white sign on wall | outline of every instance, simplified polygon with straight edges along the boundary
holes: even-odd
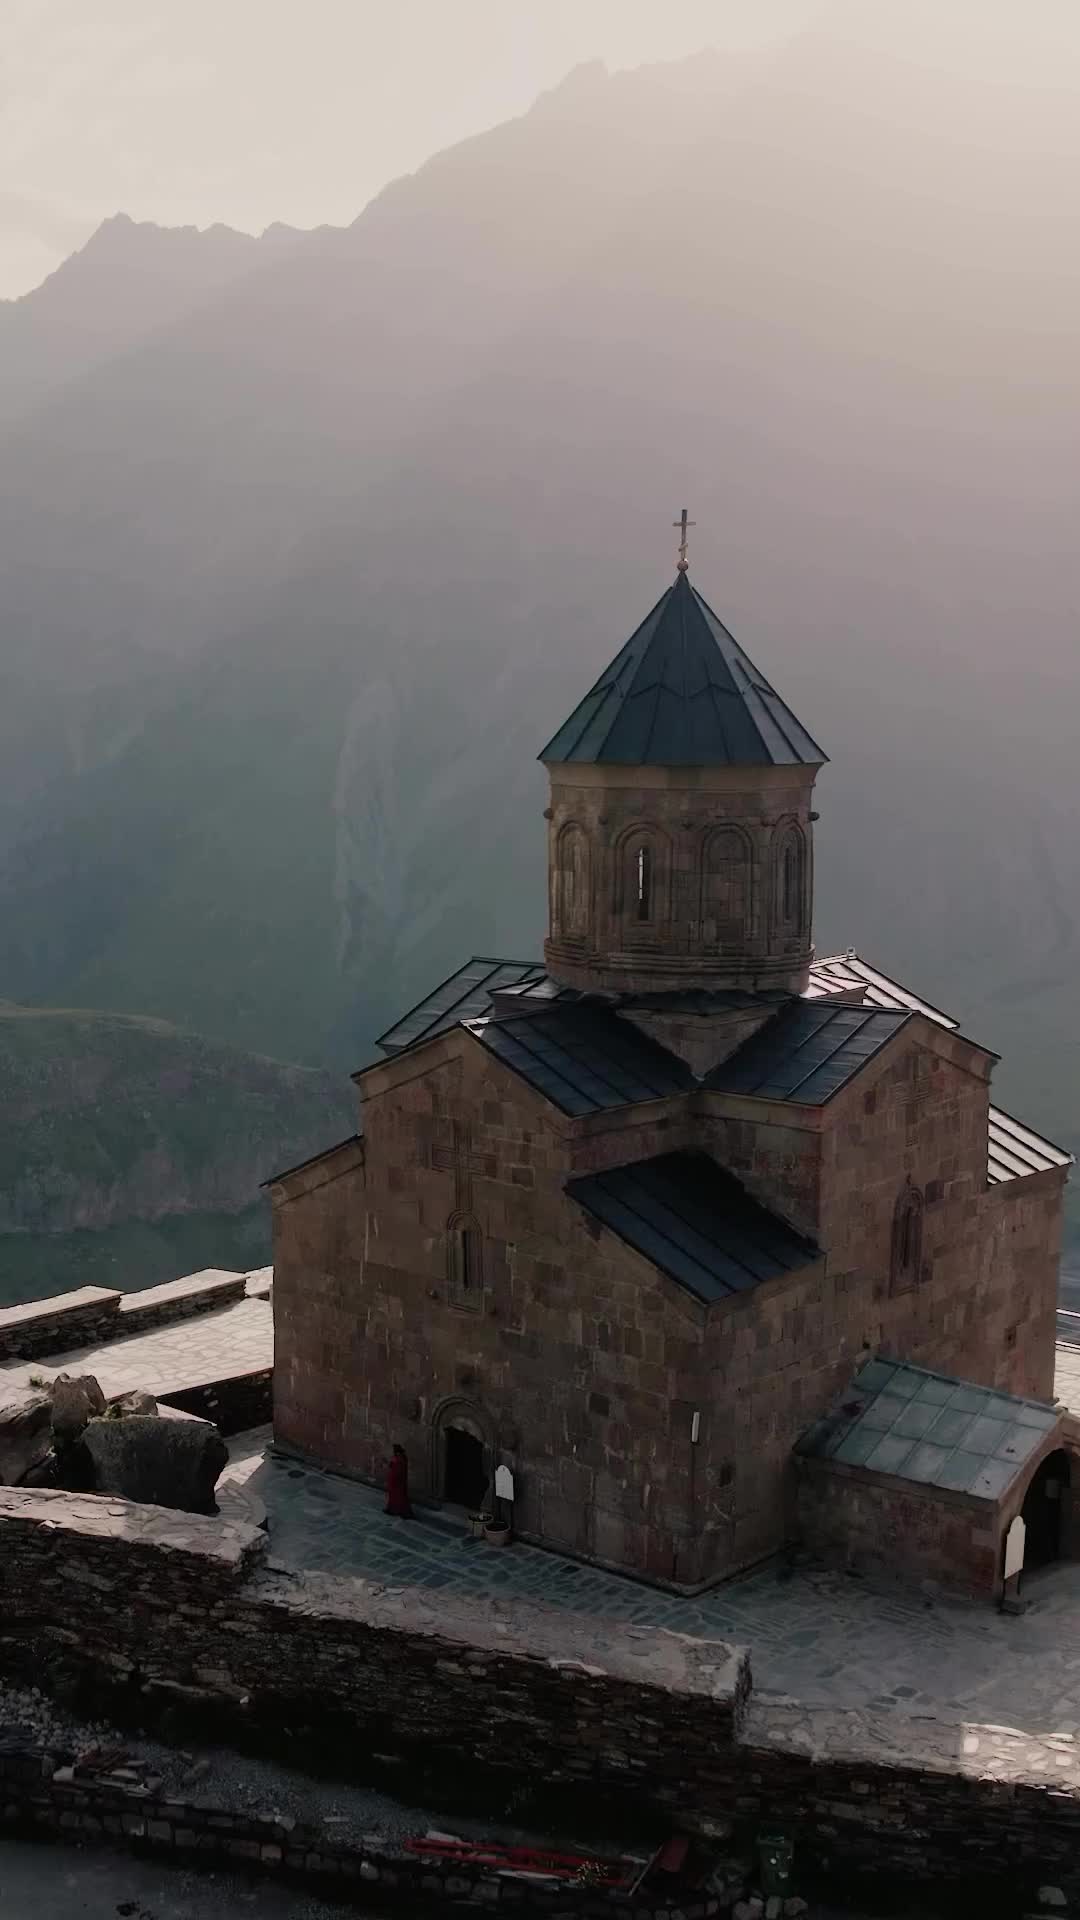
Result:
[[[1026,1525],[1022,1517],[1017,1515],[1011,1523],[1006,1538],[1004,1576],[1007,1580],[1020,1573],[1023,1569],[1026,1543]]]
[[[495,1481],[495,1494],[496,1498],[512,1504],[515,1496],[514,1489],[514,1479],[511,1470],[505,1465],[501,1465],[496,1468]]]

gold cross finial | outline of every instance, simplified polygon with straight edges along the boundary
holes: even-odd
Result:
[[[679,530],[681,535],[678,550],[677,570],[681,573],[685,573],[688,569],[687,548],[687,538],[688,528],[697,524],[688,519],[688,510],[684,507],[681,512],[681,519],[671,524]]]

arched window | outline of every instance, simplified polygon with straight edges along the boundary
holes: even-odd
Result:
[[[790,838],[784,848],[782,886],[782,911],[784,920],[789,923],[797,920],[799,908],[799,879],[797,850]]]
[[[663,836],[651,827],[639,826],[629,830],[620,841],[617,864],[619,909],[625,933],[632,940],[637,936],[651,936],[666,918],[669,861],[667,844]]]
[[[798,825],[791,823],[780,832],[775,845],[773,875],[777,923],[781,931],[791,934],[802,932],[805,916],[806,854],[804,837]]]
[[[919,1282],[922,1252],[923,1194],[908,1182],[897,1200],[893,1221],[890,1291],[896,1293],[913,1289]]]
[[[652,917],[653,861],[652,848],[647,842],[643,842],[636,848],[635,869],[635,916],[639,921],[648,922]]]
[[[709,835],[704,846],[702,868],[702,937],[706,946],[737,946],[745,940],[749,929],[751,870],[751,848],[744,834],[735,827],[717,829]]]
[[[587,837],[582,827],[576,823],[570,823],[559,834],[556,849],[555,886],[555,930],[564,937],[579,938],[587,934],[589,921],[589,850]]]
[[[451,1219],[447,1232],[448,1291],[451,1305],[466,1311],[480,1311],[482,1306],[483,1282],[483,1244],[481,1231],[476,1221],[470,1217],[458,1215]]]

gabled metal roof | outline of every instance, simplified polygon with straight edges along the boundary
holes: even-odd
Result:
[[[855,1075],[913,1017],[906,1011],[888,1011],[793,1000],[707,1076],[705,1085],[719,1091],[805,1105],[822,1105]]]
[[[735,1178],[704,1153],[680,1151],[568,1181],[566,1192],[644,1257],[701,1300],[710,1303],[743,1292],[776,1275],[806,1267],[820,1257],[818,1248],[753,1199]]]
[[[656,1100],[688,1089],[697,1083],[689,1066],[604,1006],[557,1006],[539,1014],[469,1023],[469,1030],[489,1050],[561,1110],[574,1116]]]
[[[544,979],[543,967],[535,962],[510,961],[490,957],[474,956],[400,1019],[378,1039],[377,1044],[385,1053],[392,1054],[487,1011],[493,992],[533,979]]]
[[[851,949],[843,955],[815,959],[811,967],[808,985],[804,997],[811,999],[861,992],[862,1004],[888,1009],[903,1008],[923,1015],[949,1030],[957,1031],[959,1022],[873,968]]]
[[[919,1012],[947,1030],[958,1031],[959,1023],[943,1011],[921,999],[864,961],[853,949],[843,954],[814,961],[805,998],[814,1000],[862,990],[861,1004]],[[988,1184],[993,1185],[1014,1178],[1072,1164],[1073,1156],[991,1104],[988,1117]]]
[[[1060,1418],[1053,1406],[883,1358],[875,1358],[862,1367],[834,1412],[815,1424],[797,1445],[800,1454],[990,1500],[1000,1500]]]
[[[693,1010],[704,1014],[734,1005],[773,1001],[782,1011],[719,1067],[705,1083],[722,1091],[755,1092],[760,1098],[787,1099],[800,1104],[823,1104],[890,1036],[892,1029],[857,1026],[874,1012],[924,1016],[947,1030],[957,1031],[958,1022],[850,952],[815,961],[803,999],[782,1007],[783,997],[688,989],[670,995],[623,996],[618,1005],[675,1012]],[[473,1024],[488,1014],[495,994],[504,1007],[508,999],[518,999],[525,1014],[538,1008],[576,1010],[587,1024],[588,1039],[623,1056],[623,1045],[652,1047],[667,1066],[660,1076],[637,1055],[633,1083],[645,1089],[630,1097],[611,1081],[603,1100],[594,1088],[587,1095],[571,1057],[580,1067],[586,1026],[580,1023],[562,1066],[568,1070],[571,1092],[560,1073],[551,1079],[555,1103],[570,1114],[657,1098],[695,1082],[688,1069],[599,1000],[561,986],[545,973],[542,963],[474,956],[384,1034],[378,1044],[391,1055],[465,1022]],[[989,1109],[988,1184],[993,1184],[1072,1163],[1073,1156],[994,1106]],[[831,1028],[823,1040],[812,1025],[796,1047],[790,1016],[800,1007],[816,1016],[854,1016],[852,1027]],[[531,1052],[523,1037],[502,1049],[505,1058],[538,1086],[537,1070],[524,1071]],[[734,1085],[729,1077],[734,1071],[759,1083]],[[765,1091],[767,1071],[771,1087],[788,1084],[789,1092]],[[670,1070],[683,1070],[685,1078],[670,1084]],[[500,1033],[517,1023],[499,1020]],[[813,1045],[824,1051],[814,1066]],[[770,1050],[775,1046],[778,1057],[769,1065]]]
[[[666,766],[823,765],[827,757],[718,618],[681,572],[538,757],[546,763],[577,762]]]
[[[988,1180],[991,1186],[1010,1179],[1072,1164],[1072,1155],[1043,1138],[1001,1110],[991,1106],[989,1111]]]

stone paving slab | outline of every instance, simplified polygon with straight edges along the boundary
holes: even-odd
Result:
[[[31,1376],[51,1377],[62,1371],[96,1376],[107,1398],[139,1387],[160,1397],[273,1367],[273,1323],[271,1306],[265,1295],[255,1294],[228,1306],[162,1327],[28,1361],[10,1362],[0,1367],[0,1405],[31,1391]]]
[[[932,1718],[948,1723],[978,1722],[1071,1742],[1080,1732],[1080,1565],[1061,1565],[1026,1581],[1029,1611],[1019,1619],[999,1614],[992,1606],[941,1599],[901,1588],[881,1588],[836,1571],[806,1566],[783,1579],[772,1566],[692,1598],[676,1597],[519,1542],[498,1550],[422,1513],[410,1522],[386,1517],[380,1492],[266,1452],[263,1434],[236,1439],[232,1468],[267,1508],[271,1560],[290,1567],[363,1577],[384,1585],[565,1608],[588,1615],[740,1643],[749,1648],[757,1703]]]

